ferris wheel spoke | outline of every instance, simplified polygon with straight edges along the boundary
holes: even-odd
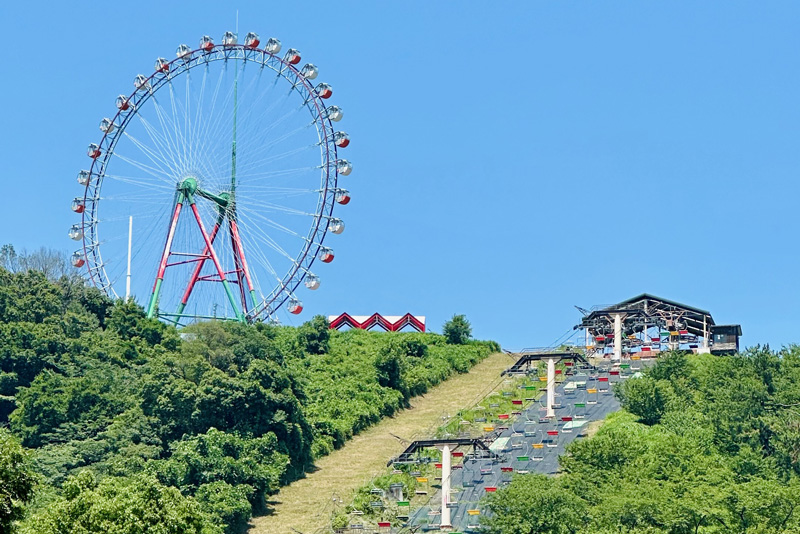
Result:
[[[175,170],[181,172],[180,156],[179,141],[174,127],[170,130],[167,115],[165,110],[161,105],[157,98],[153,95],[153,107],[156,113],[161,128],[161,132],[166,140],[165,147]]]
[[[171,187],[161,183],[161,181],[157,182],[153,182],[152,180],[142,177],[138,177],[122,176],[110,174],[105,174],[105,178],[113,180],[122,183],[133,185],[150,190],[155,189],[159,189],[165,191],[175,191],[174,183]]]
[[[162,148],[166,143],[164,139],[146,119],[140,116],[140,122],[155,148],[152,148],[145,143],[126,130],[123,135],[129,139],[132,143],[156,165],[168,167],[170,172],[174,174],[177,170],[174,164],[174,160],[167,155]]]
[[[264,230],[263,225],[253,224],[248,224],[248,227],[254,236],[260,237],[264,243],[269,245],[274,250],[282,255],[294,264],[294,257],[288,254],[282,246],[270,235]],[[280,225],[275,224],[274,227],[282,230],[289,235],[302,239],[302,236]],[[252,220],[247,216],[248,222],[252,222]],[[266,223],[270,219],[265,218],[264,217]]]
[[[291,150],[255,161],[244,166],[248,169],[262,166],[266,164],[274,163],[283,159],[289,158],[308,150],[314,145],[310,145]]]
[[[316,171],[318,167],[307,167],[303,168],[296,168],[254,173],[241,173],[241,177],[254,178],[272,178],[285,177],[304,174],[310,171]],[[249,184],[253,184],[252,180]],[[304,190],[308,192],[312,190]]]
[[[256,212],[253,210],[244,210],[251,222],[255,222],[257,218],[260,222],[260,224],[253,225],[262,233],[264,225],[269,226],[286,234],[301,239],[305,239],[305,237],[270,218],[261,213]]]
[[[159,180],[166,183],[170,183],[172,173],[170,173],[159,167],[153,167],[123,155],[116,151],[115,150],[114,156]],[[151,160],[155,165],[159,165],[159,162]]]
[[[200,129],[198,133],[198,153],[204,155],[210,155],[212,152],[212,147],[221,145],[216,142],[215,136],[219,134],[219,130],[220,122],[223,120],[225,109],[217,113],[218,100],[226,69],[220,69],[220,74],[214,89],[211,100],[211,107],[207,115],[206,121],[202,115],[199,121],[199,125]],[[225,108],[227,103],[233,99],[233,86],[231,85],[223,98],[222,107]],[[213,161],[210,157],[206,160]]]
[[[185,111],[182,113],[183,117],[179,116],[178,111],[178,104],[175,95],[175,89],[171,79],[168,84],[172,113],[172,121],[175,133],[180,140],[180,152],[181,160],[186,168],[190,161],[187,152],[187,133],[182,124],[185,126]]]
[[[278,204],[273,202],[250,200],[248,203],[248,208],[260,207],[263,210],[279,212],[291,215],[302,216],[308,216],[315,217],[317,214]]]

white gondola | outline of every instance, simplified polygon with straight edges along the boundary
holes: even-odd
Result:
[[[303,305],[300,301],[295,298],[291,298],[288,307],[289,312],[296,315],[301,313],[303,310]]]
[[[323,115],[326,118],[334,122],[337,122],[341,120],[343,116],[343,110],[339,107],[334,105],[334,106],[327,107]]]
[[[111,119],[107,118],[103,118],[99,125],[100,130],[104,133],[110,133],[114,131],[115,125]]]
[[[309,80],[312,80],[318,77],[319,72],[318,68],[314,64],[308,63],[303,66],[304,67],[300,70],[300,74],[305,78]]]
[[[68,233],[69,238],[77,241],[82,239],[84,235],[83,230],[81,226],[76,224],[77,225],[72,225]]]
[[[90,175],[89,171],[85,170],[80,170],[77,176],[77,180],[79,184],[85,186],[89,183],[90,179]]]
[[[260,43],[259,35],[254,32],[248,32],[245,38],[245,46],[251,48],[257,48]]]
[[[141,89],[145,89],[149,90],[151,87],[149,82],[146,76],[142,74],[138,74],[134,81],[134,85],[137,90]]]
[[[264,48],[268,53],[273,55],[279,53],[282,47],[281,41],[275,38],[269,38]]]
[[[121,111],[125,111],[129,109],[130,106],[128,98],[124,95],[119,95],[116,99],[115,103],[117,108]]]
[[[350,139],[347,133],[342,131],[334,132],[334,142],[338,148],[343,148],[347,147],[350,143]]]
[[[335,196],[335,201],[341,205],[345,205],[350,202],[351,198],[349,191],[344,189],[337,189]]]
[[[340,219],[336,218],[331,218],[328,225],[328,230],[335,234],[342,234],[345,228],[344,222]]]
[[[85,210],[85,206],[84,199],[80,197],[77,197],[72,200],[71,207],[72,211],[79,213],[83,213]]]
[[[72,254],[70,259],[72,266],[76,268],[82,267],[85,263],[85,257],[82,251],[77,251]]]
[[[331,219],[328,223],[328,230],[338,235],[344,232],[344,221],[340,219]]]
[[[164,57],[160,57],[155,61],[154,68],[157,72],[168,73],[170,68],[169,62]]]
[[[304,283],[306,287],[310,290],[317,290],[320,286],[320,281],[319,277],[309,272],[306,277]]]
[[[96,159],[101,155],[101,151],[98,145],[93,143],[88,146],[87,150],[87,154],[90,158],[95,159]]]
[[[191,58],[192,52],[191,48],[185,44],[181,44],[176,51],[176,57],[185,61],[187,61]]]
[[[228,31],[223,34],[222,41],[223,46],[229,47],[237,45],[238,38],[236,34],[232,32]]]
[[[332,87],[328,84],[323,82],[323,83],[318,84],[315,90],[318,96],[323,99],[329,99],[332,95]]]
[[[318,256],[320,260],[324,263],[331,263],[334,258],[334,251],[330,248],[324,247],[320,247]]]
[[[336,163],[337,173],[341,175],[348,176],[352,171],[352,164],[348,160],[344,159],[339,159]]]
[[[295,65],[299,63],[301,59],[301,54],[297,49],[291,48],[287,50],[283,60],[292,65]]]
[[[199,47],[206,52],[210,52],[215,47],[213,40],[210,36],[206,35],[201,38],[200,42]]]

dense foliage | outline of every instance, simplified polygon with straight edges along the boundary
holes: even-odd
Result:
[[[13,522],[22,517],[25,507],[32,497],[36,479],[30,460],[30,454],[24,450],[16,439],[5,429],[0,429],[0,534],[6,534],[12,532]]]
[[[494,516],[485,521],[489,534],[570,533],[659,533],[680,534],[765,533],[800,532],[800,348],[794,346],[776,353],[761,347],[736,356],[668,354],[642,378],[628,379],[616,391],[626,410],[611,415],[595,437],[572,444],[561,459],[562,475],[551,479],[534,475],[516,476],[509,487],[488,498],[488,506]]]
[[[330,331],[324,318],[318,317],[298,328],[218,322],[195,324],[180,331],[147,317],[136,303],[111,302],[97,291],[65,276],[53,283],[37,270],[0,271],[0,422],[11,430],[0,436],[0,488],[9,489],[0,521],[8,525],[20,516],[34,482],[24,469],[30,455],[41,480],[21,530],[28,532],[132,532],[134,522],[149,532],[161,532],[156,525],[173,524],[172,532],[234,532],[243,527],[252,513],[265,509],[266,497],[313,466],[313,459],[340,446],[353,435],[407,404],[408,399],[456,372],[462,372],[498,348],[496,344],[473,342],[460,346],[449,345],[441,335]],[[26,454],[15,440],[33,451]],[[1,461],[13,459],[7,468]]]

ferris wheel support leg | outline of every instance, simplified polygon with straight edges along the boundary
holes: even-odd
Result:
[[[240,244],[235,240],[233,227],[234,221],[229,219],[228,228],[230,235],[233,252],[234,267],[237,278],[237,282],[239,290],[243,312],[247,317],[248,311],[248,306],[246,289],[240,251]]]
[[[239,321],[244,322],[245,318],[244,314],[239,310],[229,284],[209,236],[206,231],[203,225],[202,220],[196,206],[195,202],[190,197],[191,208],[212,260],[217,271],[231,305]]]
[[[178,308],[177,315],[181,316],[187,305],[190,296],[196,284],[205,262],[208,259],[209,251],[207,247],[203,250],[202,257],[197,263],[188,284]],[[224,214],[224,211],[220,210],[220,214],[210,235],[210,239],[213,244],[218,234]]]
[[[231,228],[232,240],[235,244],[235,247],[240,258],[242,270],[243,270],[248,289],[251,299],[253,308],[257,307],[256,293],[250,274],[239,232],[238,223],[234,220],[230,220]]]
[[[151,295],[147,311],[147,317],[154,318],[162,284],[177,224],[182,207],[184,198],[183,194],[179,193],[170,226],[164,250],[157,275]]]

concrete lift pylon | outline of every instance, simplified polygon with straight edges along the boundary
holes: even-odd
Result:
[[[523,351],[519,353],[519,357],[516,363],[511,367],[502,372],[502,375],[522,373],[528,373],[531,362],[545,361],[547,365],[546,400],[546,417],[551,418],[555,418],[555,365],[557,362],[565,359],[589,364],[588,360],[581,353],[572,351],[545,349],[536,349],[538,350]]]
[[[440,528],[445,529],[452,529],[451,518],[451,511],[448,505],[450,500],[451,474],[451,456],[452,450],[460,446],[471,446],[475,452],[480,449],[492,457],[502,460],[502,457],[490,450],[489,446],[483,440],[475,438],[445,438],[441,439],[415,440],[397,457],[388,462],[387,466],[397,463],[407,463],[412,461],[412,455],[419,450],[430,447],[438,448],[442,453],[441,517]]]

